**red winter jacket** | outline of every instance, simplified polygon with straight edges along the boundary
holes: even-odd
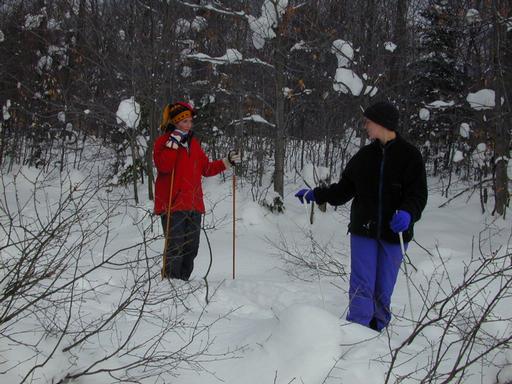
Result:
[[[174,176],[173,191],[171,203],[171,211],[193,211],[204,213],[205,209],[203,200],[202,181],[203,176],[207,177],[217,175],[226,169],[224,162],[221,160],[211,162],[204,152],[198,140],[193,137],[189,142],[189,149],[181,147],[178,149],[170,149],[165,146],[171,133],[167,132],[157,138],[154,144],[153,159],[158,172],[155,184],[155,199],[154,214],[162,214],[166,212],[169,200],[172,170],[174,169]]]

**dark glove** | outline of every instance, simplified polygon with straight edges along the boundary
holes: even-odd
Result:
[[[314,191],[310,189],[302,189],[296,193],[295,196],[296,197],[300,200],[303,205],[305,199],[306,203],[308,203],[315,202],[315,198]]]
[[[390,226],[393,232],[397,233],[406,231],[409,227],[411,222],[411,216],[408,212],[403,210],[398,210],[394,215],[390,223]]]
[[[240,152],[233,150],[232,149],[229,153],[227,158],[231,166],[239,165],[241,162],[241,156]]]

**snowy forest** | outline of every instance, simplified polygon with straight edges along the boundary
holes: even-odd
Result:
[[[512,384],[512,220],[509,212],[512,183],[512,0],[2,0],[0,6],[0,383],[242,383],[246,384],[419,383]],[[293,195],[301,188],[325,187],[338,181],[352,156],[372,141],[364,127],[363,111],[377,101],[391,101],[400,112],[399,134],[421,151],[428,181],[428,203],[406,252],[391,305],[394,314],[389,327],[381,334],[346,321],[350,272],[350,242],[346,229],[350,216],[350,205],[335,207],[323,204],[302,206]],[[179,285],[160,279],[164,236],[159,217],[153,211],[157,176],[152,149],[160,134],[163,107],[178,101],[188,102],[197,112],[193,129],[209,159],[222,159],[234,148],[241,152],[241,164],[203,181],[206,211],[201,220],[201,243],[192,280]]]

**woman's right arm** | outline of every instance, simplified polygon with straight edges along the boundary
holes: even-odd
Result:
[[[167,147],[166,144],[167,142],[165,137],[159,137],[155,142],[153,152],[153,159],[156,167],[159,173],[171,173],[175,166],[178,152],[178,150]]]

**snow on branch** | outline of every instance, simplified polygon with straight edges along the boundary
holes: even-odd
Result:
[[[274,126],[276,125],[271,123],[261,116],[256,114],[251,115],[238,120],[234,120],[228,125],[234,125],[239,124],[244,121],[251,121],[255,123],[258,123],[270,126],[271,127],[276,127]]]
[[[215,6],[211,4],[204,5],[194,4],[189,3],[185,1],[180,1],[181,4],[195,9],[200,9],[212,11],[220,14],[236,16],[241,17],[248,18],[248,17],[245,12],[241,11],[235,11],[228,8],[221,8],[217,6]]]
[[[355,63],[354,56],[355,51],[351,43],[342,39],[337,39],[332,44],[330,52],[337,56],[338,66],[336,70],[333,86],[334,90],[338,92],[355,96],[365,95],[369,94],[371,98],[376,95],[379,90],[375,84],[371,85],[367,84],[368,80],[368,76],[363,74],[362,78],[353,70],[348,67]]]
[[[235,64],[239,64],[244,62],[262,65],[272,68],[274,67],[270,64],[265,62],[259,59],[255,58],[244,59],[242,53],[235,49],[227,49],[226,54],[218,57],[212,57],[206,54],[202,53],[189,54],[185,56],[186,58],[204,62],[208,62],[216,65]]]
[[[496,104],[495,97],[496,99],[495,91],[491,89],[482,89],[473,93],[469,93],[466,100],[474,110],[484,110],[491,109],[495,108]],[[502,98],[501,102],[502,106],[504,102],[504,98]]]
[[[259,50],[264,47],[266,40],[270,40],[276,37],[275,28],[277,28],[280,20],[288,7],[288,0],[265,0],[261,8],[261,16],[257,18],[251,15],[248,16],[249,26],[252,32],[252,38],[254,47]]]

